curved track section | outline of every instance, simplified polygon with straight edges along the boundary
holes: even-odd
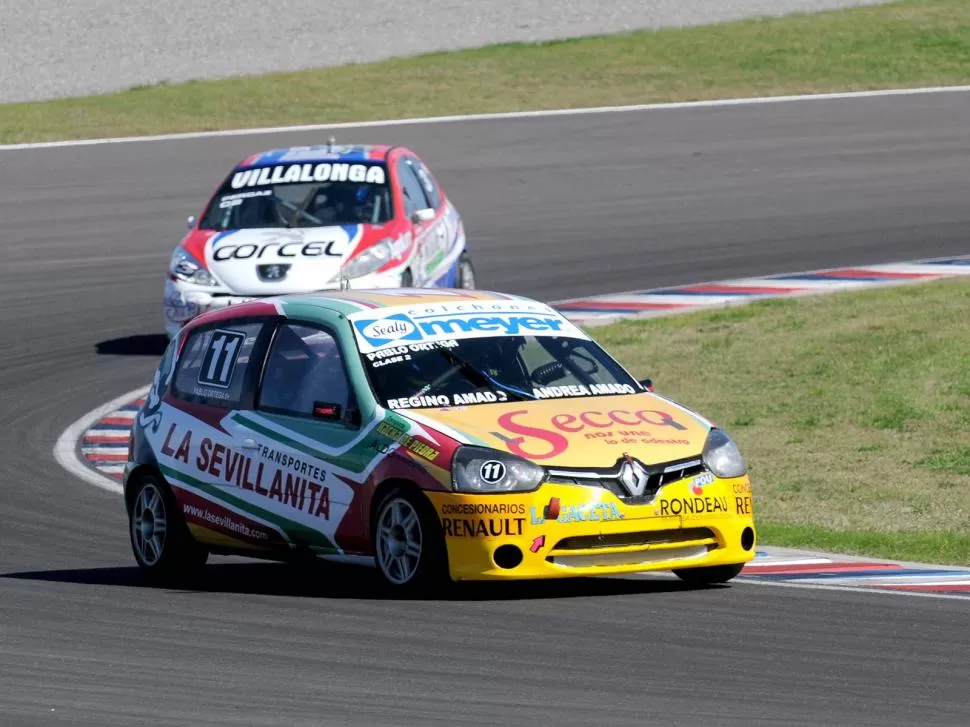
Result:
[[[695,591],[661,577],[464,589],[451,602],[382,600],[367,572],[330,567],[308,572],[238,560],[217,562],[197,588],[181,591],[147,588],[132,567],[121,500],[64,472],[51,455],[58,434],[85,411],[148,382],[162,344],[159,302],[163,269],[183,223],[232,162],[257,148],[323,140],[325,133],[8,152],[2,154],[0,260],[2,459],[0,466],[0,709],[4,724],[481,724],[774,724],[967,724],[970,635],[965,603],[950,600],[737,585]],[[553,299],[716,279],[965,253],[970,213],[966,201],[969,96],[946,95],[906,97],[364,130],[353,139],[403,142],[425,154],[465,214],[483,285]]]

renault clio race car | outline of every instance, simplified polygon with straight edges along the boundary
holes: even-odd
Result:
[[[387,585],[411,587],[465,580],[548,578],[670,570],[689,582],[727,582],[754,556],[755,536],[751,486],[743,457],[729,436],[698,414],[656,393],[634,378],[587,335],[550,306],[525,298],[481,291],[399,289],[279,297],[205,313],[184,326],[168,346],[132,430],[124,481],[131,544],[137,564],[147,573],[180,574],[201,566],[212,552],[284,560],[309,556],[374,565]]]
[[[172,254],[163,299],[165,329],[169,338],[189,320],[204,311],[262,297],[343,288],[428,287],[475,288],[474,271],[466,247],[461,217],[429,170],[416,154],[401,146],[330,145],[274,149],[248,157],[235,167],[210,199],[198,220],[189,217],[189,232]]]

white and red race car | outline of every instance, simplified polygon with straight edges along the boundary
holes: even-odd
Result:
[[[340,146],[330,145],[281,148],[252,155],[236,166],[213,195],[198,220],[190,216],[188,233],[172,254],[164,294],[164,322],[170,338],[187,322],[204,311],[264,297],[338,289],[416,287],[475,288],[474,270],[468,255],[461,217],[419,156],[402,146]]]

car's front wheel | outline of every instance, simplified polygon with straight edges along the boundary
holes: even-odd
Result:
[[[430,504],[421,494],[404,488],[395,488],[382,499],[378,507],[374,523],[374,543],[376,564],[382,579],[387,585],[399,590],[437,587],[447,582],[447,565],[442,533]]]
[[[180,514],[176,501],[170,490],[157,476],[149,474],[141,477],[133,488],[129,513],[129,531],[132,550],[139,567],[147,574],[162,576],[190,575],[202,567],[207,559],[209,553],[195,541]]]
[[[474,268],[467,253],[463,253],[460,258],[458,264],[458,269],[456,277],[456,288],[463,289],[475,289],[476,284]]]
[[[724,583],[729,581],[741,573],[744,564],[734,564],[732,565],[725,565],[673,570],[674,574],[683,580],[688,583],[699,585]]]

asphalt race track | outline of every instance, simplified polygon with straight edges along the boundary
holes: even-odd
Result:
[[[50,452],[62,429],[98,404],[148,382],[161,348],[160,298],[165,265],[185,223],[233,162],[256,149],[326,140],[322,133],[0,152],[0,416],[3,422],[0,468],[0,724],[96,725],[179,724],[321,725],[461,724],[962,725],[970,724],[970,619],[963,601],[739,584],[695,591],[661,577],[461,589],[451,601],[392,601],[379,596],[367,571],[339,568],[300,571],[286,566],[217,558],[206,582],[182,592],[143,586],[130,555],[122,500],[66,474]],[[967,253],[970,95],[934,95],[373,129],[337,137],[342,141],[389,141],[408,145],[424,156],[464,213],[482,285],[548,299],[749,275]]]

